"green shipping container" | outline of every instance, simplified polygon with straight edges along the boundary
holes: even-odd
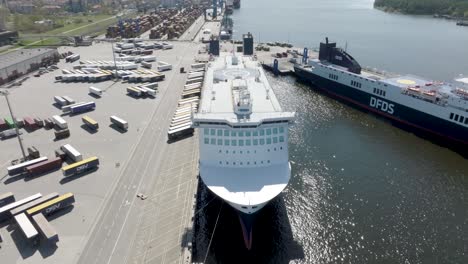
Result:
[[[10,127],[8,128],[14,128],[15,126],[15,122],[11,119],[13,118],[8,117],[4,119],[5,123]]]

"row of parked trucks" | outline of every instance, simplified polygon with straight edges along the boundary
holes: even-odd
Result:
[[[82,154],[69,144],[65,144],[55,151],[55,157],[50,159],[44,156],[32,159],[7,167],[7,172],[9,176],[15,176],[23,174],[28,177],[43,175],[61,168],[64,177],[82,173],[87,170],[96,169],[99,165],[99,159],[95,157],[88,158],[84,160]],[[62,167],[62,163],[67,159],[71,161],[72,164]]]
[[[158,88],[158,84],[156,83],[150,83],[148,84],[136,86],[132,86],[127,88],[127,94],[128,94],[134,97],[146,97],[144,96],[156,97],[157,92]]]
[[[41,239],[47,242],[55,243],[59,241],[59,238],[57,233],[46,217],[73,204],[75,200],[73,193],[68,193],[61,195],[57,193],[51,193],[44,196],[40,193],[35,194],[17,201],[13,193],[9,192],[8,193],[0,194],[0,222],[12,219],[14,219],[18,227],[24,235],[27,240],[31,241],[35,244]]]
[[[168,132],[168,139],[171,141],[176,140],[182,137],[191,135],[195,132],[192,126],[192,114],[198,110],[198,107],[202,89],[205,71],[205,63],[197,63],[191,65],[192,70],[187,75],[187,79],[177,108],[172,119]]]

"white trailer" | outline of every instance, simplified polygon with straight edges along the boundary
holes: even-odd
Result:
[[[67,96],[62,96],[63,99],[67,101],[67,104],[73,104],[77,102],[73,99]]]
[[[99,96],[102,96],[102,90],[98,88],[94,87],[90,86],[92,87],[89,87],[89,93],[92,94]]]
[[[128,128],[128,122],[116,116],[111,116],[110,119],[111,123],[115,124],[116,125],[122,129],[127,130]]]
[[[147,55],[149,56],[144,56],[140,57],[141,60],[145,62],[152,62],[156,61],[156,56]]]
[[[162,61],[158,61],[158,65],[157,67],[158,71],[165,71],[172,70],[172,65],[168,63]]]
[[[63,97],[59,96],[54,96],[54,100],[58,105],[63,106],[67,104],[67,102]]]
[[[82,160],[82,154],[80,153],[74,148],[69,144],[67,144],[62,146],[61,145],[61,150],[65,152],[73,161],[78,162]]]
[[[56,115],[52,116],[52,117],[54,124],[58,126],[59,128],[64,129],[68,128],[68,125],[66,121],[61,117],[57,115]]]
[[[19,214],[14,217],[20,228],[26,237],[28,239],[32,239],[38,235],[38,233],[36,229],[28,218],[25,213],[20,213],[22,214]]]

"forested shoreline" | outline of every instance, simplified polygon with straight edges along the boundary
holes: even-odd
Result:
[[[453,17],[463,17],[468,19],[468,0],[375,0],[374,7],[390,12],[398,12],[410,14],[433,15],[447,15]]]

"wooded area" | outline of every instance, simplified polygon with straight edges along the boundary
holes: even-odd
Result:
[[[375,0],[374,7],[383,9],[386,11],[395,12],[399,12],[411,14],[441,14],[453,16],[458,17],[463,17],[468,18],[468,0]]]

